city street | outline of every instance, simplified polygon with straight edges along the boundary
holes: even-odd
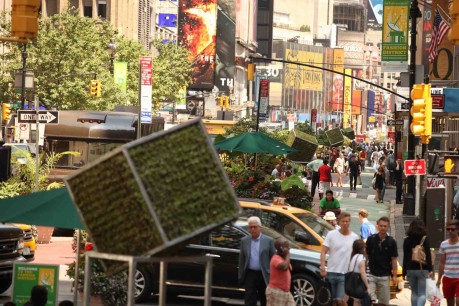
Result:
[[[395,205],[395,187],[387,187],[384,204],[378,204],[374,202],[374,191],[370,186],[373,175],[373,170],[369,168],[362,174],[362,185],[357,185],[357,192],[349,192],[348,177],[344,176],[343,187],[333,187],[334,194],[340,201],[342,210],[350,213],[352,217],[351,224],[351,228],[354,232],[359,233],[358,209],[365,208],[369,211],[369,217],[370,221],[375,222],[380,216],[389,216],[392,223],[394,219],[394,212],[401,209],[401,205]],[[62,237],[53,237],[50,244],[43,244],[38,246],[36,257],[34,263],[53,264],[60,264],[60,281],[59,300],[73,300],[72,286],[72,282],[66,275],[67,264],[71,263],[74,259],[74,254],[71,247],[72,242],[72,238]],[[167,305],[202,305],[202,298],[198,297],[193,298],[175,294],[180,294],[180,292],[174,292],[174,295],[170,294],[167,300]],[[391,300],[391,305],[410,305],[410,291],[406,283],[406,287],[402,292],[398,294],[397,299]],[[401,245],[404,235],[403,231],[399,232],[395,232],[396,228],[404,228],[403,225],[392,226],[391,234],[397,238],[399,250],[399,261],[402,261]],[[243,305],[243,301],[236,299],[221,299],[215,298],[212,305]],[[11,288],[6,293],[0,296],[0,304],[10,300]],[[138,305],[157,305],[157,296],[152,296],[150,300]],[[314,209],[318,209],[318,195],[316,194],[314,201]],[[336,174],[333,174],[334,183],[336,181]],[[442,304],[446,305],[446,300]]]

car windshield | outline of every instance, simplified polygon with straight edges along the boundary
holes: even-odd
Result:
[[[318,216],[314,214],[308,213],[294,213],[294,215],[320,236],[325,239],[326,234],[330,231],[335,229],[334,228],[334,227]]]
[[[11,147],[12,153],[15,153],[22,150],[23,151],[28,151],[28,146],[26,145],[13,144],[15,145],[10,145]]]
[[[280,234],[280,233],[273,229],[262,226],[261,229],[262,234],[263,234],[272,238],[275,239],[283,235]],[[301,249],[298,245],[289,239],[287,237],[283,236],[289,243],[290,248],[295,249]],[[244,224],[246,225],[243,225],[240,227],[248,232],[249,232],[248,224]]]

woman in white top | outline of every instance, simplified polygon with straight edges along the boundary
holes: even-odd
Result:
[[[335,160],[334,167],[335,170],[338,175],[337,183],[337,187],[342,187],[342,175],[345,169],[344,170],[345,165],[345,161],[343,155],[343,153],[340,153],[338,158]]]
[[[362,239],[358,239],[353,242],[353,247],[349,267],[349,271],[354,271],[352,272],[360,273],[362,279],[367,289],[367,294],[363,298],[359,299],[354,299],[354,306],[358,305],[365,306],[371,306],[370,288],[366,273],[366,269],[367,263],[365,243]]]

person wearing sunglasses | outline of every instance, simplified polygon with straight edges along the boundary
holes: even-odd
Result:
[[[446,229],[449,238],[441,243],[439,253],[440,251],[440,260],[438,277],[437,286],[443,285],[443,294],[447,301],[447,305],[450,306],[459,305],[459,271],[457,268],[459,260],[459,238],[458,234],[459,224],[459,220],[449,220]]]

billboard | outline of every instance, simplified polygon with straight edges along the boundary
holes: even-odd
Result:
[[[367,22],[368,28],[370,28],[374,30],[380,30],[382,26],[383,14],[383,0],[367,0],[368,2],[368,9]]]
[[[355,89],[352,92],[352,115],[360,115],[361,113],[362,96],[362,92],[364,91]]]
[[[179,4],[178,25],[178,39],[179,43],[184,45],[189,51],[189,58],[192,63],[193,72],[192,75],[192,84],[189,88],[198,89],[212,89],[214,85],[215,59],[216,55],[216,40],[217,18],[217,0],[180,0]]]
[[[230,87],[234,86],[233,83],[235,72],[235,32],[236,10],[236,0],[219,0],[218,3],[217,28],[216,55],[215,86],[220,90],[218,91],[223,92],[227,95],[231,94]]]
[[[373,116],[374,112],[375,104],[375,96],[376,96],[374,91],[370,90],[368,90],[367,93],[367,117]]]
[[[305,90],[322,91],[323,71],[319,69],[312,68],[304,66],[300,66],[292,64],[286,64],[285,88],[297,88],[301,90]],[[287,48],[286,51],[285,58],[287,61],[307,63],[319,67],[323,67],[323,53],[298,50]]]
[[[332,106],[332,110],[336,110],[341,111],[343,108],[343,89],[344,87],[343,76],[339,74],[333,74],[333,83]],[[334,66],[333,70],[343,73],[344,71],[344,49],[333,49],[333,62]]]

